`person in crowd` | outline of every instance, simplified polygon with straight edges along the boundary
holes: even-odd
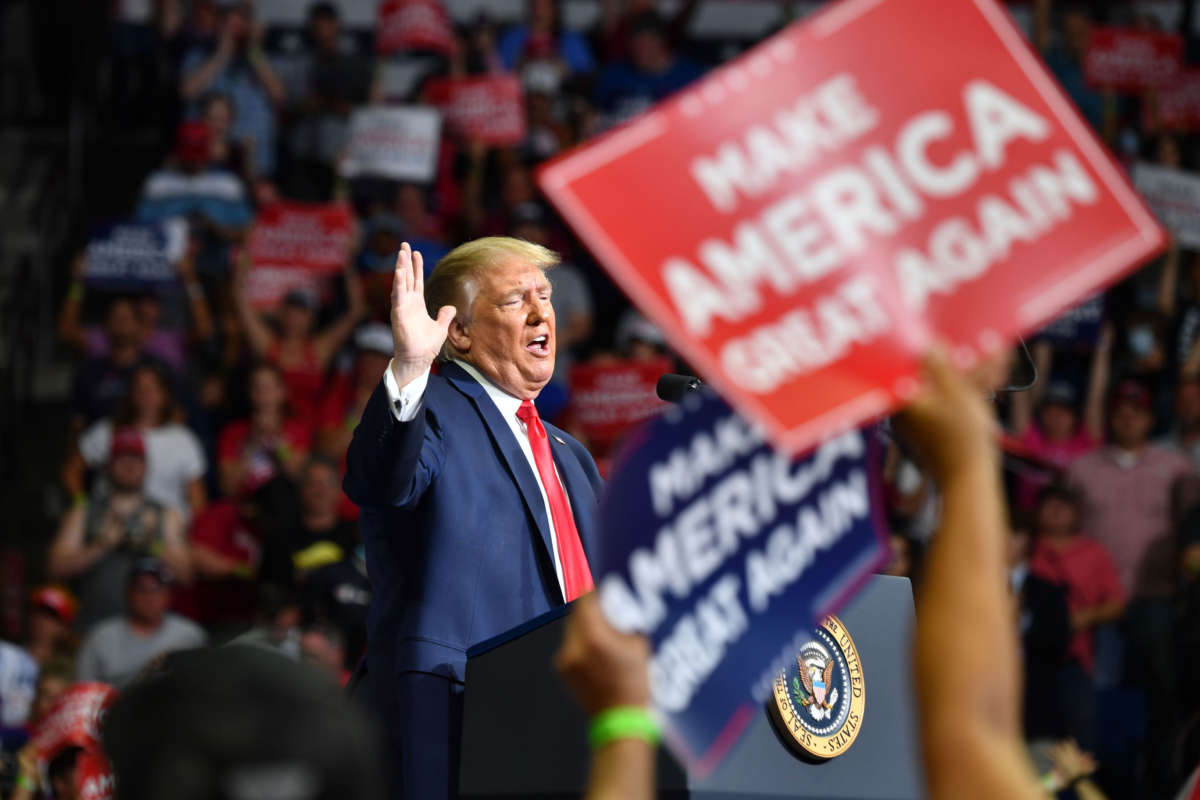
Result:
[[[30,597],[29,634],[23,646],[0,640],[0,728],[11,728],[26,723],[34,709],[40,670],[54,658],[74,654],[75,638],[71,628],[77,608],[76,600],[64,586],[47,585],[35,589]]]
[[[223,493],[229,497],[239,497],[253,492],[266,484],[278,475],[291,479],[296,476],[311,445],[310,425],[290,414],[288,388],[279,368],[269,363],[259,363],[252,368],[247,377],[249,391],[250,411],[248,418],[229,423],[220,432],[217,448],[219,481]]]
[[[944,351],[936,350],[925,361],[925,386],[896,419],[899,433],[912,446],[937,485],[941,498],[941,519],[926,555],[913,646],[922,753],[929,797],[938,800],[963,797],[1036,798],[1043,797],[1021,737],[1018,623],[1004,576],[1009,559],[1009,545],[995,436],[996,421],[984,395],[994,389],[962,378],[950,366]]]
[[[146,470],[144,490],[147,497],[175,510],[185,522],[206,505],[207,495],[203,479],[207,466],[200,440],[183,422],[183,415],[175,401],[171,381],[161,368],[148,364],[137,367],[131,375],[128,392],[117,407],[112,416],[95,422],[80,435],[77,448],[73,450],[63,468],[63,482],[73,497],[85,496],[86,469],[102,470],[108,460],[114,430],[135,430],[140,433],[146,448]]]
[[[168,652],[202,647],[208,640],[203,630],[194,623],[168,611],[171,599],[172,573],[161,559],[147,556],[138,559],[130,566],[125,594],[125,608],[123,612],[98,622],[85,637],[78,655],[76,673],[80,681],[101,681],[120,688],[131,682],[152,659]]]
[[[334,165],[346,142],[350,113],[354,106],[364,103],[370,77],[364,65],[355,55],[343,51],[341,20],[335,3],[321,1],[311,5],[308,12],[307,47],[301,55],[293,87],[289,93],[288,108],[291,120],[287,141],[291,162],[288,177],[289,196],[312,202],[328,202],[332,196],[335,176]]]
[[[527,0],[525,21],[507,30],[501,37],[498,44],[499,57],[506,69],[520,73],[527,83],[531,78],[530,72],[548,73],[554,88],[569,76],[593,72],[595,65],[591,50],[585,38],[576,32],[564,29],[561,24],[558,4],[552,0]],[[533,81],[547,80],[534,76]]]
[[[350,371],[335,373],[324,399],[316,447],[316,451],[328,458],[344,463],[345,455],[361,413],[392,356],[393,348],[390,328],[385,323],[371,322],[360,327],[354,334],[354,356]]]
[[[177,602],[175,607],[213,632],[242,631],[253,622],[253,612],[257,598],[256,582],[262,555],[262,535],[259,529],[263,521],[253,497],[224,498],[209,505],[195,517],[189,531],[190,550],[195,576],[188,601],[183,604]]]
[[[141,222],[155,222],[182,216],[188,220],[191,234],[198,241],[197,267],[200,272],[214,273],[213,262],[219,257],[225,271],[229,244],[240,244],[252,219],[252,210],[241,181],[236,174],[212,163],[211,133],[203,121],[182,122],[176,131],[176,148],[163,167],[151,173],[144,182],[135,215]]]
[[[101,741],[112,765],[121,800],[202,800],[234,797],[379,800],[393,796],[382,791],[379,756],[363,713],[346,699],[338,686],[317,665],[300,662],[263,648],[235,645],[176,654],[166,668],[125,689],[108,711]]]
[[[124,297],[118,297],[109,302],[103,329],[109,346],[106,354],[84,358],[76,368],[70,406],[72,411],[71,429],[76,432],[81,431],[84,427],[112,414],[121,398],[127,395],[131,376],[139,366],[158,363],[144,348],[144,331],[132,300]]]
[[[284,533],[296,574],[302,576],[309,571],[344,560],[358,546],[359,537],[356,523],[340,515],[341,492],[340,485],[341,471],[336,461],[315,455],[304,466],[299,476],[299,518]]]
[[[658,741],[657,726],[650,712],[649,664],[650,648],[645,638],[636,634],[618,632],[606,620],[593,592],[575,602],[569,617],[561,645],[554,658],[555,667],[581,707],[590,717],[593,731],[606,719],[623,718],[626,724],[592,741],[593,753],[587,788],[584,794],[585,800],[649,800],[655,796],[656,745]]]
[[[533,402],[552,375],[557,342],[550,283],[544,272],[559,259],[545,248],[515,239],[491,237],[462,244],[438,263],[425,286],[423,258],[403,244],[394,276],[392,320],[394,355],[364,413],[349,448],[345,492],[363,511],[360,520],[374,592],[366,680],[371,705],[380,710],[397,767],[397,789],[419,796],[454,795],[458,754],[446,743],[458,741],[466,648],[591,590],[589,557],[600,478],[590,454],[568,434],[540,420]],[[425,532],[421,537],[397,536],[404,530]],[[438,375],[430,374],[435,357],[442,363]],[[431,725],[449,735],[430,738]]]
[[[600,72],[593,95],[596,106],[606,115],[608,124],[613,125],[628,119],[689,84],[703,74],[703,69],[697,64],[675,53],[672,49],[664,23],[654,10],[646,10],[631,21],[629,27],[629,47],[627,59],[610,63]]]
[[[344,283],[348,307],[343,314],[319,332],[313,332],[319,306],[317,298],[307,289],[295,289],[287,293],[277,314],[278,332],[273,329],[252,306],[246,292],[248,262],[243,258],[239,262],[234,288],[235,304],[251,350],[256,357],[277,366],[286,386],[293,417],[313,431],[317,425],[321,399],[324,391],[327,372],[333,357],[353,332],[364,311],[365,304],[360,283],[348,264],[344,271]]]
[[[63,518],[48,555],[48,571],[53,579],[74,581],[81,606],[75,627],[84,632],[99,620],[120,612],[124,604],[124,591],[132,564],[145,555],[161,556],[182,581],[190,579],[190,560],[181,517],[178,512],[148,497],[145,492],[146,450],[143,435],[135,429],[117,430],[112,435],[105,484],[94,489],[85,501],[74,506]]]
[[[1051,71],[1083,115],[1097,132],[1110,142],[1115,131],[1115,116],[1109,111],[1105,96],[1086,81],[1084,73],[1084,65],[1092,24],[1085,8],[1072,4],[1061,12],[1061,35],[1056,42],[1053,36],[1055,10],[1053,0],[1034,0],[1033,44]]]
[[[665,337],[660,329],[635,310],[631,309],[623,314],[618,323],[614,338],[617,354],[622,358],[638,361],[653,361],[670,354]]]
[[[1175,389],[1173,425],[1172,430],[1159,444],[1182,454],[1200,469],[1200,374],[1185,374],[1180,377]]]
[[[254,20],[251,2],[238,2],[224,9],[215,47],[195,46],[185,54],[182,61],[180,94],[185,101],[194,102],[212,90],[225,93],[232,99],[234,107],[234,138],[248,151],[256,175],[270,176],[274,172],[276,153],[276,111],[285,100],[285,89],[262,50],[263,27]]]
[[[1034,358],[1039,378],[1030,390],[1013,393],[1010,404],[1010,432],[1029,455],[1059,470],[1064,470],[1077,458],[1100,447],[1105,437],[1105,395],[1108,387],[1114,331],[1111,325],[1104,325],[1093,352],[1086,396],[1081,414],[1075,387],[1069,380],[1057,379],[1052,375],[1053,349],[1049,341],[1037,342],[1034,346]],[[1044,484],[1029,475],[1022,475],[1016,488],[1018,507],[1024,510],[1032,510],[1038,491]],[[1037,406],[1036,417],[1032,411]]]
[[[599,42],[598,49],[605,62],[614,62],[628,58],[631,45],[631,30],[633,23],[648,11],[655,11],[657,4],[652,0],[601,0],[601,17],[595,33],[595,40]],[[699,4],[699,0],[685,0],[677,4],[675,12],[663,25],[670,47],[676,49],[685,41],[687,29],[693,19]]]
[[[1059,677],[1067,658],[1072,632],[1066,589],[1062,584],[1047,580],[1030,570],[1034,522],[1030,516],[1012,517],[1008,547],[1008,580],[1015,599],[1022,655],[1024,695],[1024,730],[1027,739],[1033,740],[1059,736],[1063,726],[1059,685]]]
[[[1070,614],[1071,636],[1067,659],[1057,677],[1060,716],[1066,729],[1059,734],[1071,737],[1086,750],[1094,749],[1096,738],[1095,697],[1091,675],[1094,661],[1092,630],[1098,626],[1118,621],[1124,612],[1125,596],[1112,558],[1100,543],[1083,535],[1080,528],[1080,497],[1067,485],[1053,484],[1040,491],[1037,507],[1034,550],[1029,562],[1030,572],[1048,582],[1065,587]]]
[[[305,627],[300,638],[300,650],[302,658],[315,664],[334,678],[340,686],[345,686],[350,677],[350,673],[345,667],[345,643],[341,632],[335,627],[321,623],[315,623]]]
[[[358,664],[366,648],[367,618],[372,592],[366,569],[364,546],[360,544],[342,560],[318,567],[305,573],[299,591],[303,617],[309,620],[322,622],[335,627],[340,631],[344,644],[344,667],[351,670]]]
[[[881,570],[880,574],[899,577],[913,578],[915,569],[915,550],[917,546],[913,540],[901,533],[893,532],[889,536],[889,560]]]
[[[1165,736],[1172,724],[1176,710],[1176,678],[1172,648],[1174,610],[1172,602],[1176,584],[1175,533],[1172,506],[1173,493],[1180,482],[1194,475],[1193,463],[1180,453],[1148,443],[1154,420],[1149,393],[1142,384],[1127,379],[1116,386],[1111,398],[1109,415],[1110,445],[1079,458],[1068,468],[1068,481],[1083,494],[1083,529],[1113,556],[1128,603],[1124,623],[1127,677],[1147,693],[1148,740],[1152,742]],[[1168,771],[1162,764],[1146,771],[1151,782]],[[1143,788],[1153,795],[1165,790],[1152,785]]]
[[[162,325],[162,300],[158,292],[150,291],[131,297],[141,332],[141,345],[145,354],[160,360],[177,373],[183,371],[187,346],[191,343],[208,341],[213,335],[213,321],[204,291],[195,274],[195,249],[188,244],[176,265],[177,275],[186,295],[190,330]],[[88,358],[103,358],[112,351],[107,325],[84,325],[81,319],[87,292],[84,279],[85,255],[81,252],[74,261],[72,267],[72,280],[60,311],[57,327],[60,340]]]
[[[210,92],[203,98],[201,118],[207,128],[208,136],[208,163],[212,166],[229,172],[239,177],[247,189],[254,184],[255,174],[247,152],[242,143],[233,138],[234,108],[229,95],[221,92]]]

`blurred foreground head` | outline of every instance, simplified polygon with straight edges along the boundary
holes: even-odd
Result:
[[[162,671],[128,688],[109,711],[103,730],[104,747],[110,759],[122,800],[146,800],[169,797],[175,800],[248,800],[259,797],[280,800],[333,800],[337,798],[381,798],[373,739],[360,712],[346,700],[335,683],[321,670],[260,648],[237,645],[174,655]]]

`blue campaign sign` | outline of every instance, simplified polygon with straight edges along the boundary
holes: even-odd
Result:
[[[89,287],[118,291],[151,288],[173,280],[175,275],[174,263],[182,252],[186,230],[177,230],[182,226],[173,222],[145,223],[124,222],[101,227],[90,241],[85,251],[83,277]]]
[[[1087,345],[1095,344],[1099,338],[1104,318],[1104,293],[1098,293],[1065,312],[1038,332],[1037,338],[1045,339],[1062,344]]]
[[[829,439],[801,459],[777,455],[760,432],[712,394],[696,392],[639,431],[620,457],[600,507],[601,535],[596,571],[600,603],[615,627],[647,633],[653,646],[650,680],[654,703],[666,727],[668,744],[693,772],[704,774],[714,768],[770,696],[777,677],[795,659],[794,642],[811,634],[814,624],[837,610],[885,559],[886,543],[876,469],[870,468],[876,447],[872,436],[857,429]]]

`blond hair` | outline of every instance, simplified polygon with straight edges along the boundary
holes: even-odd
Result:
[[[548,248],[525,240],[512,237],[493,236],[476,239],[459,245],[440,259],[425,283],[425,300],[429,315],[434,318],[441,307],[451,305],[457,309],[456,320],[466,325],[470,318],[470,310],[478,289],[478,278],[498,265],[513,259],[518,259],[535,267],[544,272],[560,262],[560,256]],[[438,358],[443,361],[449,360],[456,354],[447,338]]]

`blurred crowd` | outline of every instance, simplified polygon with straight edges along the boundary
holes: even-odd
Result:
[[[143,223],[186,217],[187,237],[169,285],[133,294],[98,291],[85,280],[82,246],[59,311],[58,336],[77,357],[60,479],[72,502],[46,540],[20,642],[0,642],[0,721],[4,759],[0,797],[29,784],[26,742],[55,698],[77,680],[131,686],[166,653],[239,639],[313,662],[344,684],[363,651],[370,590],[353,506],[340,490],[345,454],[356,420],[393,354],[388,307],[392,268],[401,240],[422,251],[429,268],[455,244],[483,235],[511,235],[549,246],[565,256],[551,274],[559,345],[556,376],[537,401],[542,416],[572,429],[570,367],[576,363],[670,358],[662,333],[633,310],[538,194],[532,174],[536,164],[629,118],[697,78],[711,65],[686,35],[698,2],[675,2],[668,17],[646,0],[606,0],[590,30],[567,29],[555,0],[528,0],[517,24],[500,25],[484,15],[455,28],[451,55],[416,51],[378,57],[370,42],[344,28],[337,2],[312,3],[302,36],[280,37],[258,21],[252,3],[218,0],[112,3],[113,123],[171,112],[172,144],[127,215]],[[1008,424],[1005,446],[1011,525],[1011,583],[1024,643],[1026,735],[1048,771],[1090,774],[1110,797],[1169,797],[1200,754],[1200,400],[1200,254],[1173,245],[1168,254],[1091,302],[1099,312],[1069,332],[1034,335],[1015,352],[1010,386],[995,398]],[[420,104],[433,77],[516,74],[524,90],[527,138],[512,147],[491,146],[445,129],[431,182],[343,177],[340,168],[353,109],[365,104]],[[1031,19],[1033,44],[1091,124],[1120,160],[1196,170],[1200,152],[1191,132],[1162,129],[1152,98],[1092,90],[1081,77],[1089,25],[1156,26],[1131,3],[1062,7],[1036,0]],[[348,204],[356,225],[342,274],[319,287],[290,290],[273,309],[251,303],[243,246],[258,214],[280,201]],[[893,441],[884,464],[893,558],[886,571],[921,581],[921,556],[938,520],[938,494],[910,453]]]

